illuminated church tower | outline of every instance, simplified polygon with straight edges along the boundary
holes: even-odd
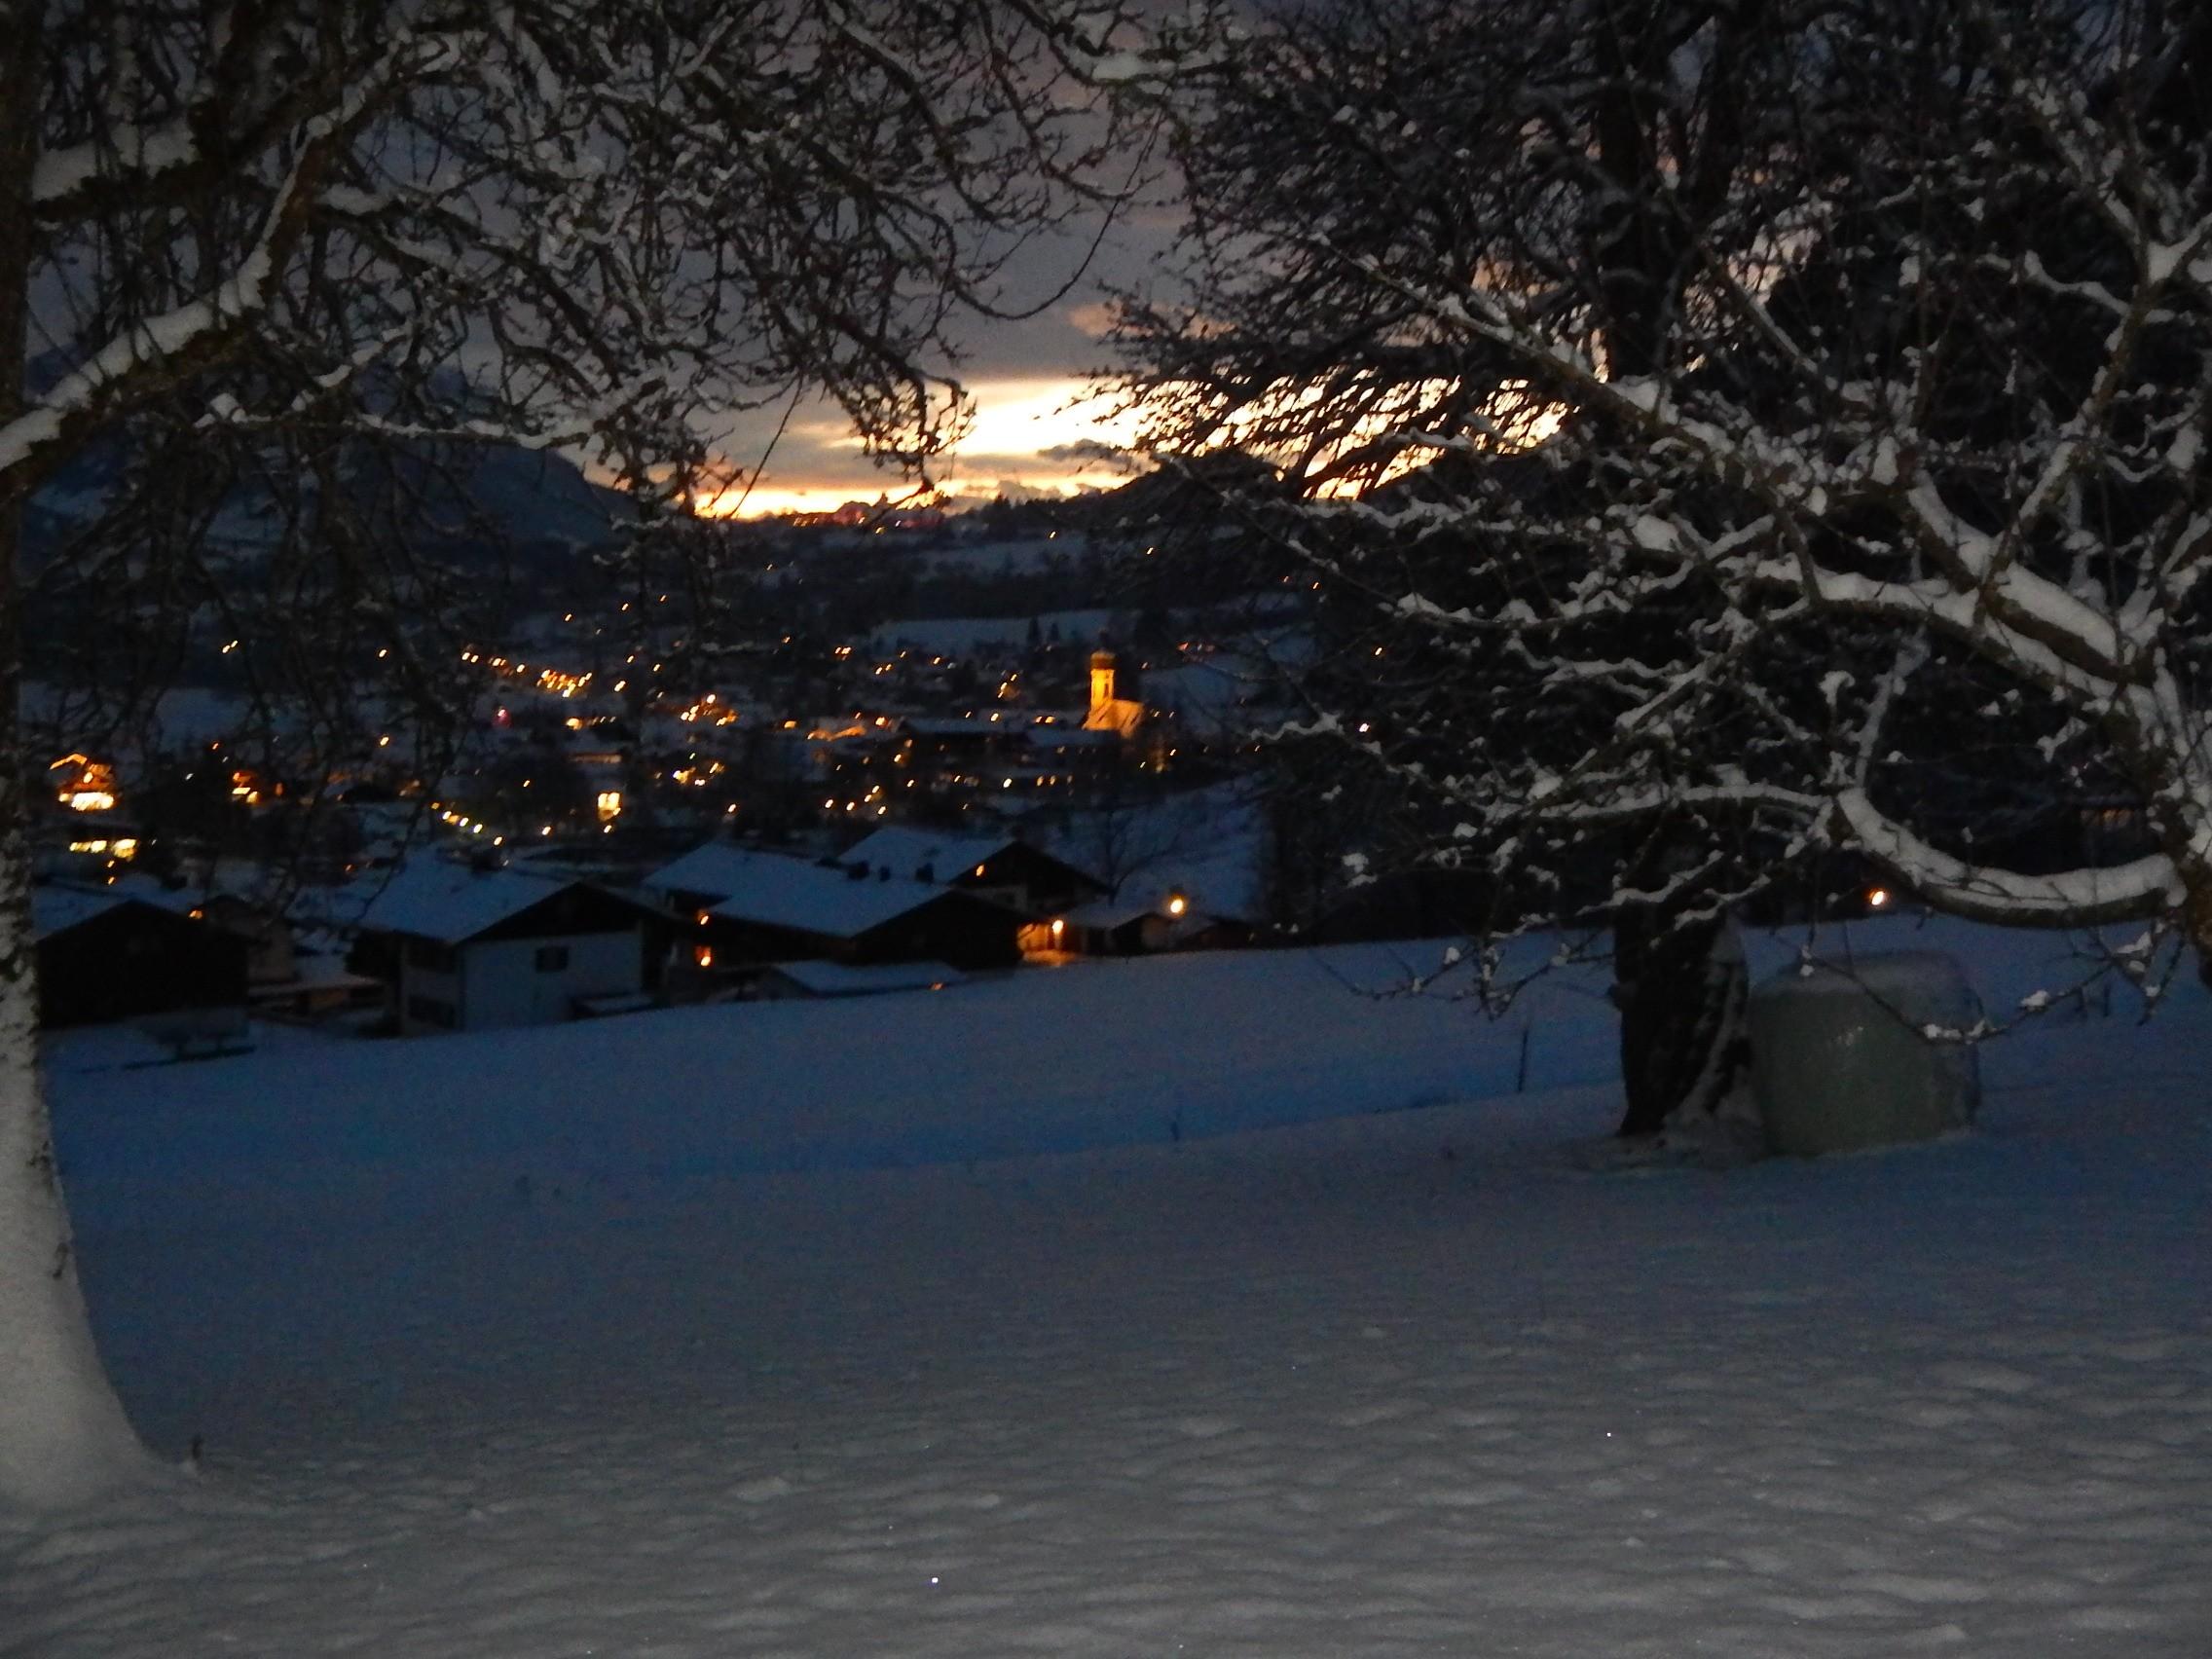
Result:
[[[1085,724],[1088,730],[1112,730],[1124,736],[1133,736],[1143,722],[1144,710],[1136,692],[1134,670],[1123,669],[1115,652],[1102,645],[1089,658],[1089,703]]]

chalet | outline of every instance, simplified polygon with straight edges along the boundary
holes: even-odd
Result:
[[[1106,886],[1079,868],[1027,842],[1006,834],[966,834],[894,826],[874,832],[842,853],[840,863],[861,865],[916,881],[959,888],[1035,916],[1065,909],[1107,894]]]
[[[1158,898],[1098,898],[1048,922],[1050,948],[1079,956],[1148,956],[1155,951],[1202,951],[1226,944],[1248,944],[1253,931],[1241,922],[1197,910],[1183,893]],[[1024,936],[1024,944],[1034,949],[1048,939],[1033,929]]]
[[[646,989],[671,928],[658,911],[610,891],[576,879],[436,861],[415,861],[373,885],[373,896],[359,916],[356,960],[387,980],[394,1021],[401,1033],[492,1029],[566,1021],[602,999],[633,996]]]
[[[33,929],[38,964],[41,1023],[49,1028],[123,1019],[188,1009],[238,1007],[247,999],[247,941],[170,906],[108,889],[39,886],[32,893]]]
[[[1234,844],[1205,861],[1192,860],[1180,875],[1165,867],[1136,872],[1124,879],[1111,898],[1093,899],[1024,932],[1022,942],[1027,951],[1095,955],[1123,955],[1238,946],[1250,943],[1258,929],[1259,908],[1252,892],[1255,873]]]
[[[1010,965],[1019,958],[1016,935],[1024,919],[1019,913],[969,892],[916,880],[857,863],[821,862],[710,842],[647,877],[645,886],[692,918],[694,961],[716,970],[813,957],[859,965],[935,959],[969,969]]]

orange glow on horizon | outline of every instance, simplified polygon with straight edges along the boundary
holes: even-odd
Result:
[[[706,517],[760,518],[798,513],[829,513],[853,500],[892,509],[963,508],[998,498],[1010,484],[1025,492],[1063,496],[1120,487],[1137,470],[1103,452],[1132,453],[1143,433],[1140,414],[1115,409],[1111,396],[1077,377],[1035,377],[973,382],[974,416],[960,442],[941,458],[930,491],[891,472],[809,483],[805,462],[794,459],[790,473],[772,472],[751,491],[735,473],[727,486],[695,497],[692,509]],[[1287,384],[1255,399],[1217,434],[1214,446],[1245,446],[1262,455],[1283,452],[1320,390]],[[1450,387],[1441,381],[1403,387],[1393,406],[1373,411],[1308,460],[1327,465],[1405,424],[1418,431],[1429,407]],[[1564,410],[1532,400],[1521,385],[1501,387],[1489,411],[1504,447],[1519,449],[1541,443],[1558,427]],[[1320,486],[1323,496],[1354,496],[1428,462],[1437,452],[1409,431],[1405,447]],[[860,439],[832,419],[794,424],[793,434],[818,453],[850,458],[863,447]]]
[[[1010,482],[1040,494],[1073,496],[1087,489],[1110,488],[1126,480],[1124,475],[1094,476],[1076,473],[1044,474],[1011,467],[988,478],[940,480],[934,492],[923,492],[890,474],[872,483],[853,481],[817,484],[761,484],[748,493],[740,482],[693,499],[693,511],[704,517],[752,519],[798,513],[828,513],[853,500],[873,504],[880,498],[888,511],[978,505],[1001,494],[1000,484]]]
[[[1106,400],[1082,378],[1061,376],[979,380],[967,387],[974,403],[973,417],[961,439],[938,463],[934,492],[923,492],[895,473],[819,482],[804,481],[803,462],[783,476],[772,465],[768,476],[748,493],[741,478],[695,500],[693,509],[706,516],[754,518],[804,512],[830,512],[853,499],[919,509],[952,500],[978,504],[999,496],[1008,483],[1039,494],[1068,496],[1125,483],[1130,472],[1109,461],[1056,453],[1076,445],[1130,446],[1138,434],[1134,417],[1113,414]],[[795,424],[792,435],[834,456],[850,456],[862,449],[862,441],[838,421],[826,419]]]

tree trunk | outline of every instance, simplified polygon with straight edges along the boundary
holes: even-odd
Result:
[[[15,731],[15,675],[4,673],[6,740],[0,743],[0,1503],[42,1507],[81,1500],[131,1477],[149,1466],[102,1368],[88,1323],[37,1061],[35,944],[30,918],[25,770]]]
[[[1743,1029],[1749,979],[1740,945],[1728,921],[1678,922],[1663,911],[1638,905],[1623,909],[1616,922],[1614,994],[1621,1012],[1621,1058],[1627,1103],[1618,1133],[1624,1137],[1655,1134],[1671,1124],[1714,1120],[1741,1079],[1750,1058]]]
[[[21,668],[18,566],[23,481],[0,475],[0,1505],[46,1506],[82,1499],[149,1466],[99,1361],[84,1305],[37,1060],[36,944],[30,907],[29,812],[44,772],[22,753],[18,716]],[[20,413],[29,318],[28,263],[33,242],[24,195],[37,150],[43,7],[13,4],[0,13],[6,38],[0,45],[0,424]]]

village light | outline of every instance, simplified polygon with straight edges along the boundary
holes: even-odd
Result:
[[[1187,899],[1180,893],[1169,894],[1165,906],[1166,912],[1170,917],[1181,917],[1188,908]]]
[[[1051,924],[1051,934],[1056,942],[1064,936],[1066,924],[1064,918],[1054,918]]]
[[[1866,894],[1866,903],[1870,909],[1881,909],[1887,907],[1892,902],[1892,894],[1885,888],[1874,888]]]

